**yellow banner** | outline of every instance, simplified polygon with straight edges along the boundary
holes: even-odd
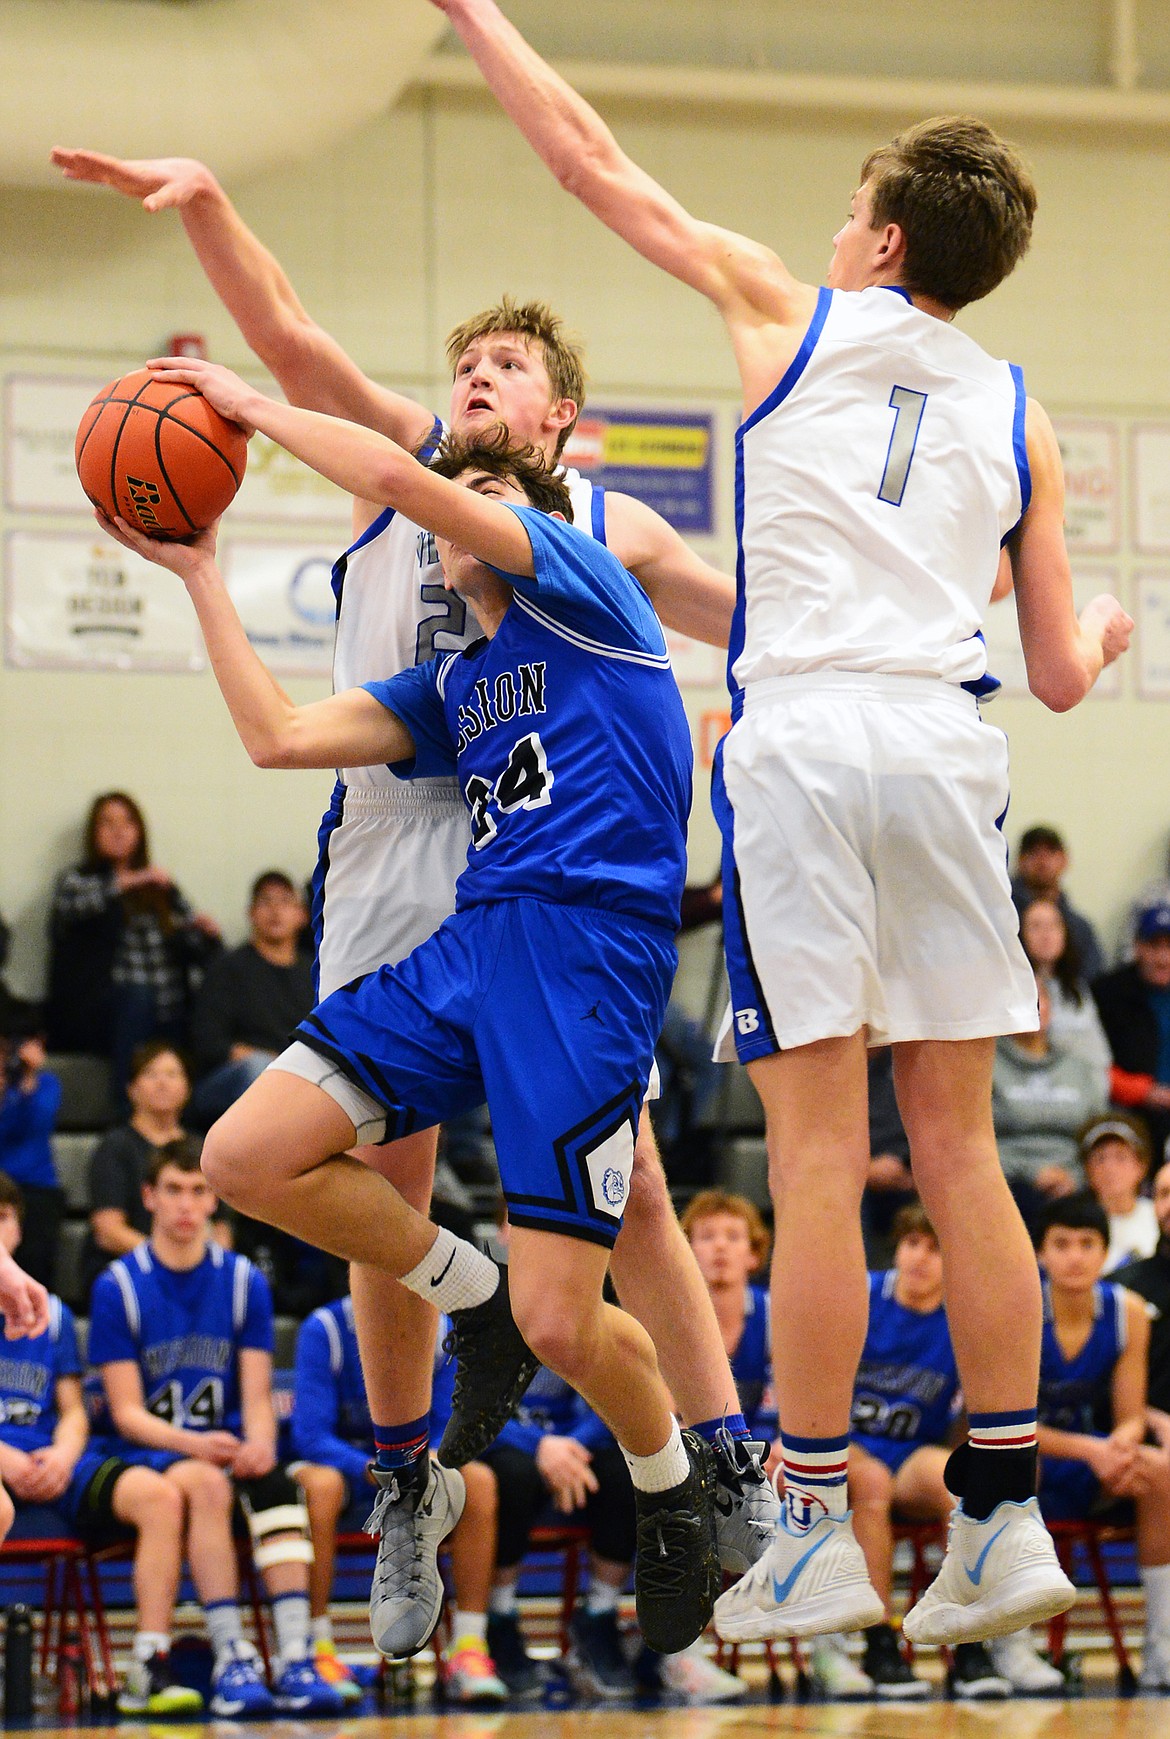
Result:
[[[702,469],[708,461],[709,431],[705,428],[670,425],[608,423],[605,428],[603,463],[607,466],[627,466],[672,469]]]

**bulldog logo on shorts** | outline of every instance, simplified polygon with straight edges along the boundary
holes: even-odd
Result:
[[[625,1119],[596,1145],[581,1154],[581,1168],[593,1210],[609,1219],[619,1220],[628,1194],[633,1163],[634,1131],[632,1121]]]
[[[625,1178],[614,1167],[606,1168],[602,1181],[602,1193],[607,1203],[613,1207],[620,1207],[624,1202],[626,1190]]]

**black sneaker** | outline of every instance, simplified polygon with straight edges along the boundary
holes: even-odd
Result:
[[[452,1329],[444,1341],[444,1351],[454,1355],[457,1365],[451,1414],[437,1452],[439,1461],[447,1467],[459,1467],[481,1455],[490,1446],[513,1413],[540,1365],[522,1338],[511,1314],[506,1266],[500,1266],[499,1286],[484,1304],[451,1312]]]
[[[865,1630],[865,1647],[862,1665],[864,1672],[873,1680],[874,1694],[879,1699],[898,1700],[927,1697],[930,1693],[930,1685],[915,1674],[901,1652],[895,1632],[889,1623],[880,1623]]]
[[[570,1622],[570,1648],[565,1663],[572,1683],[581,1695],[605,1699],[633,1696],[637,1688],[633,1672],[623,1650],[616,1612],[612,1609],[591,1615],[583,1608],[577,1608]]]
[[[639,1624],[647,1646],[661,1654],[680,1653],[699,1637],[710,1621],[722,1583],[715,1525],[716,1464],[712,1448],[691,1430],[683,1430],[682,1439],[691,1469],[680,1485],[656,1494],[635,1489],[637,1511],[635,1591]]]
[[[487,1624],[487,1647],[498,1674],[508,1688],[510,1696],[519,1699],[526,1699],[540,1694],[545,1679],[539,1665],[527,1652],[516,1614],[508,1614],[489,1614]]]
[[[1004,1699],[1012,1694],[1012,1684],[998,1673],[983,1642],[970,1642],[956,1645],[953,1650],[952,1664],[948,1677],[948,1687],[951,1695],[960,1700],[983,1700]]]

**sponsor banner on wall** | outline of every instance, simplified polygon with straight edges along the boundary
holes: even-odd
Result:
[[[247,470],[232,509],[232,515],[263,523],[280,523],[310,521],[334,523],[339,529],[338,554],[348,541],[344,534],[351,522],[351,497],[265,436],[256,433],[249,442]]]
[[[1138,687],[1141,699],[1170,701],[1170,570],[1139,572],[1136,582],[1135,620]]]
[[[984,623],[984,635],[987,646],[989,672],[1000,681],[1002,695],[1020,697],[1030,693],[1020,636],[1014,593],[989,606]],[[1104,592],[1119,594],[1120,576],[1114,568],[1081,567],[1078,563],[1073,570],[1074,607],[1080,612],[1094,596]],[[1122,692],[1122,665],[1115,663],[1103,671],[1088,699],[1116,699]]]
[[[1116,421],[1098,421],[1067,417],[1053,419],[1063,463],[1066,493],[1065,510],[1065,537],[1071,555],[1086,554],[1113,555],[1119,550],[1121,535],[1120,427]]]
[[[725,686],[727,654],[721,650],[668,629],[663,629],[674,675],[680,688],[721,688]]]
[[[7,663],[21,668],[198,671],[207,663],[195,614],[180,580],[95,532],[82,529],[60,532],[19,531],[7,534],[4,549],[5,595],[5,654]]]
[[[47,376],[15,373],[6,377],[4,401],[5,422],[4,501],[9,510],[40,512],[93,512],[78,480],[74,459],[76,432],[83,412],[105,383],[99,376]]]
[[[1141,423],[1133,426],[1131,439],[1132,449],[1133,544],[1139,554],[1170,554],[1170,423]]]
[[[339,548],[327,542],[233,538],[224,544],[222,560],[226,582],[250,641],[269,669],[277,675],[330,677],[335,633],[336,609],[329,578]]]
[[[596,484],[634,496],[656,510],[681,533],[708,536],[716,535],[715,446],[715,413],[666,409],[633,409],[590,405],[578,422],[564,452],[565,464],[575,467]]]

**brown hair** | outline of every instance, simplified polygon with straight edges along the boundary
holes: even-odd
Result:
[[[984,123],[971,117],[943,116],[920,122],[870,154],[861,168],[862,184],[870,183],[872,226],[876,229],[894,222],[902,229],[906,241],[901,282],[907,291],[930,296],[954,311],[987,295],[1013,270],[1028,248],[1038,198],[1033,180],[1019,153]]]
[[[430,469],[441,476],[454,480],[470,471],[484,472],[496,478],[512,480],[522,489],[530,505],[545,514],[560,513],[571,523],[573,515],[570,493],[562,472],[551,469],[540,451],[531,445],[510,446],[511,437],[503,423],[470,439],[447,433]]]
[[[567,398],[574,402],[579,413],[585,401],[586,381],[581,346],[567,335],[562,322],[543,301],[517,303],[505,294],[498,304],[471,317],[452,330],[447,339],[446,354],[453,374],[461,355],[473,342],[494,334],[512,333],[539,347],[555,400]],[[560,431],[555,456],[559,457],[576,422],[575,416],[573,422]]]
[[[770,1245],[770,1238],[759,1211],[753,1202],[744,1196],[716,1189],[707,1189],[697,1193],[688,1204],[681,1219],[681,1227],[689,1242],[692,1229],[699,1221],[719,1215],[728,1215],[742,1219],[747,1227],[750,1245],[758,1268],[765,1262]]]
[[[23,1229],[25,1212],[25,1201],[23,1193],[17,1184],[6,1171],[0,1171],[0,1206],[11,1206],[15,1212],[19,1224]]]
[[[920,1235],[929,1237],[938,1245],[938,1235],[925,1209],[919,1201],[905,1204],[897,1213],[892,1221],[892,1233],[895,1249],[903,1238]]]
[[[85,825],[82,867],[89,871],[107,868],[107,861],[99,855],[96,840],[98,820],[103,807],[112,802],[122,804],[139,830],[139,844],[129,860],[129,868],[134,869],[146,868],[150,862],[149,840],[145,818],[136,800],[123,791],[113,790],[97,795],[91,804]]]
[[[161,1056],[170,1054],[174,1056],[183,1069],[189,1084],[191,1080],[191,1069],[181,1051],[172,1043],[162,1039],[151,1039],[136,1047],[131,1056],[127,1079],[129,1084],[133,1084],[150,1065]]]
[[[156,1185],[163,1169],[170,1166],[188,1174],[200,1171],[201,1159],[199,1148],[189,1137],[182,1137],[153,1150],[145,1173],[144,1182],[152,1187]]]

